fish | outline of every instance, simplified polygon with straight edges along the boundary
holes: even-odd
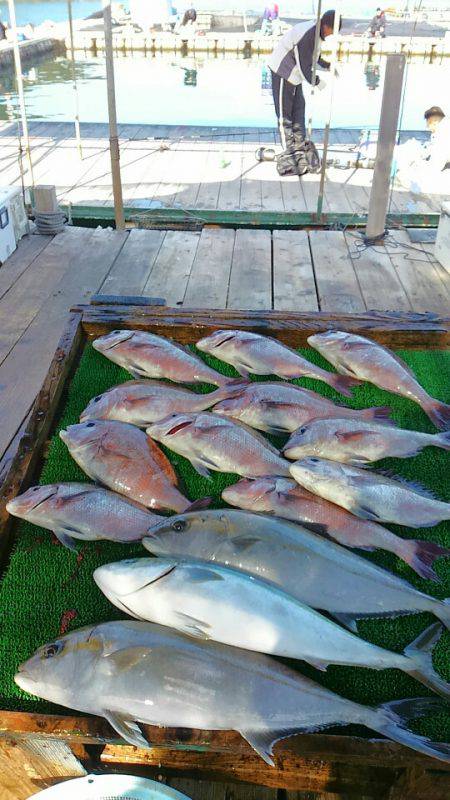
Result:
[[[435,498],[433,494],[420,485],[411,483],[398,476],[393,477],[386,473],[370,471],[329,460],[309,457],[293,463],[290,469],[292,477],[305,488],[346,509],[357,516],[378,522],[387,522],[414,528],[431,527],[445,520],[450,520],[450,505]]]
[[[289,462],[281,458],[278,451],[261,435],[238,422],[226,419],[209,412],[195,414],[180,414],[154,424],[147,428],[148,435],[189,460],[198,473],[205,477],[210,477],[210,470],[232,473],[248,477],[256,477],[269,474],[289,475]]]
[[[270,582],[235,569],[205,562],[164,557],[132,559],[101,565],[93,573],[94,581],[105,596],[120,610],[138,619],[171,627],[187,635],[257,652],[304,661],[324,672],[330,664],[365,667],[378,670],[390,668],[400,669],[444,697],[450,697],[450,686],[433,668],[432,651],[443,630],[440,623],[434,623],[420,637],[420,646],[413,643],[401,654],[384,649],[362,639],[298,600]]]
[[[341,331],[329,331],[309,336],[307,342],[328,360],[341,374],[371,383],[383,389],[416,402],[423,410],[437,428],[446,429],[450,428],[450,406],[430,396],[419,384],[412,370],[393,352],[379,344],[357,335]]]
[[[209,730],[233,730],[238,732],[267,764],[274,766],[273,749],[276,742],[299,733],[311,732],[335,725],[359,724],[426,755],[450,763],[450,744],[434,742],[409,730],[407,720],[445,710],[440,699],[433,697],[396,700],[372,708],[343,698],[268,656],[225,646],[214,642],[193,639],[166,627],[128,620],[107,622],[79,629],[43,645],[26,661],[20,665],[13,679],[22,691],[80,712],[105,718],[120,737],[133,746],[148,748],[150,743],[140,725]]]
[[[177,383],[193,383],[204,382],[222,387],[234,380],[208,367],[202,360],[180,345],[168,339],[144,331],[122,330],[117,330],[96,339],[92,342],[93,348],[115,363],[126,369],[136,378],[165,378]]]
[[[360,383],[356,378],[333,374],[322,369],[301,356],[294,350],[274,339],[246,331],[232,330],[219,330],[197,342],[197,348],[233,366],[241,376],[247,379],[250,373],[260,375],[273,375],[287,380],[303,377],[313,378],[322,381],[343,395],[351,397],[351,389]]]
[[[310,390],[282,382],[255,382],[236,389],[236,393],[213,406],[213,413],[237,419],[252,427],[275,435],[293,432],[312,420],[339,416],[351,420],[355,424],[360,420],[378,420],[387,424],[390,411],[388,407],[371,408],[356,410],[337,405],[330,400]]]
[[[80,421],[84,422],[93,419],[110,419],[124,422],[144,428],[171,415],[185,412],[190,413],[206,410],[223,399],[233,396],[241,391],[241,386],[233,387],[229,385],[215,391],[204,394],[197,394],[187,389],[153,380],[139,381],[135,380],[113,387],[101,395],[94,397],[80,416]]]
[[[72,457],[92,480],[103,484],[114,491],[153,509],[173,510],[179,512],[186,510],[191,502],[177,489],[177,477],[170,462],[154,442],[141,429],[126,423],[107,420],[96,420],[68,426],[66,430],[61,430],[59,435],[68,448]]]
[[[264,477],[253,481],[244,479],[222,491],[222,499],[229,504],[240,508],[256,512],[263,512],[281,517],[303,525],[320,525],[328,536],[346,547],[366,550],[383,549],[391,552],[404,561],[421,577],[434,581],[440,580],[432,566],[437,558],[450,556],[450,550],[432,541],[409,539],[404,539],[377,523],[357,517],[343,508],[307,490],[291,479]]]
[[[358,420],[338,417],[336,418],[313,420],[300,428],[292,434],[282,451],[286,458],[297,460],[309,456],[315,456],[357,466],[363,465],[389,457],[404,458],[414,456],[430,445],[450,451],[450,432],[431,434],[392,427],[372,421]]]
[[[356,619],[425,611],[432,612],[450,629],[450,600],[438,600],[415,589],[407,582],[352,552],[303,527],[277,517],[232,509],[209,509],[159,519],[141,542],[153,555],[202,560],[235,568],[272,582],[305,604],[333,615],[342,623],[357,633]]]
[[[8,502],[6,508],[10,514],[52,531],[61,543],[71,550],[75,550],[75,540],[90,541],[107,540],[126,543],[139,541],[161,519],[142,505],[127,499],[116,493],[91,484],[74,482],[34,486]]]

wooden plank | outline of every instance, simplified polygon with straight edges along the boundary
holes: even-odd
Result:
[[[25,800],[35,794],[37,790],[43,790],[69,778],[83,777],[87,772],[65,743],[37,738],[33,741],[20,743],[10,739],[0,742],[0,794],[1,800]]]
[[[318,302],[308,236],[307,231],[273,231],[272,239],[273,243],[273,300],[274,308],[278,310],[313,311],[318,310]]]
[[[412,245],[405,231],[399,230],[391,233],[399,247],[390,246],[389,251],[390,259],[414,311],[425,312],[446,313],[450,305],[450,275],[436,262],[426,255],[427,248],[423,249],[420,245]]]
[[[242,174],[242,159],[243,145],[245,137],[241,136],[240,137],[234,136],[228,145],[227,152],[227,159],[231,162],[224,172],[220,186],[217,207],[222,210],[231,210],[238,209],[240,205]]]
[[[112,268],[101,286],[101,292],[105,294],[129,295],[142,293],[154,264],[165,238],[165,232],[156,230],[132,229]]]
[[[184,300],[184,306],[202,308],[222,308],[226,306],[235,239],[235,231],[230,229],[210,228],[204,228],[201,235],[190,275]]]
[[[226,144],[222,145],[213,142],[210,147],[205,159],[203,173],[201,173],[201,180],[195,206],[198,209],[212,209],[217,208],[221,182],[226,170],[222,165],[227,161],[225,150]]]
[[[400,310],[407,311],[411,310],[411,304],[389,256],[389,248],[371,246],[360,250],[356,244],[364,245],[360,235],[347,232],[345,235],[355,270],[366,306],[370,310]]]
[[[256,786],[207,781],[195,779],[183,778],[170,778],[169,784],[171,788],[178,790],[193,800],[277,800],[277,790],[259,786]]]
[[[48,242],[47,246],[36,258],[31,269],[27,269],[9,290],[0,300],[0,316],[2,323],[0,330],[0,364],[7,357],[15,344],[34,319],[45,301],[52,295],[55,287],[68,270],[72,260],[79,254],[81,244],[93,234],[87,229],[75,229],[68,227]],[[82,237],[77,231],[83,230]]]
[[[35,260],[46,246],[50,243],[52,237],[35,234],[31,234],[23,237],[20,241],[17,248],[2,265],[0,271],[0,299],[7,292]]]
[[[410,348],[422,350],[445,349],[450,347],[450,316],[399,312],[296,312],[261,310],[210,310],[176,308],[116,306],[112,309],[107,306],[78,306],[74,309],[83,313],[83,328],[89,335],[98,336],[120,327],[151,331],[163,336],[175,337],[181,344],[193,343],[219,329],[231,329],[240,328],[276,338],[292,347],[303,347],[307,345],[307,339],[311,334],[338,328],[353,333],[368,336],[381,344],[394,348]]]
[[[307,212],[307,207],[302,186],[302,181],[296,176],[285,176],[280,180],[285,212]]]
[[[269,231],[240,229],[236,231],[235,245],[233,254],[227,302],[227,307],[231,309],[272,309],[272,303],[271,235]]]
[[[142,293],[165,297],[167,305],[176,305],[183,302],[192,267],[196,253],[200,236],[198,232],[180,231],[168,231],[156,258]]]
[[[262,190],[260,181],[258,178],[258,170],[261,165],[256,162],[255,153],[258,143],[253,143],[245,142],[243,146],[241,172],[241,184],[240,209],[252,211],[261,210],[262,206]]]
[[[325,231],[310,231],[309,235],[314,271],[316,278],[319,306],[322,311],[333,311],[337,313],[358,312],[364,311],[366,307],[350,256],[344,236],[341,232]]]
[[[0,432],[0,454],[4,452],[9,443],[11,432],[15,432],[30,405],[40,388],[67,317],[67,308],[81,299],[88,299],[90,295],[98,290],[128,236],[128,232],[114,231],[100,228],[94,231],[74,228],[73,237],[79,236],[79,244],[76,253],[71,250],[68,267],[63,278],[55,284],[53,292],[43,305],[24,334],[0,367],[0,381],[4,387],[0,399],[0,411],[3,422]]]

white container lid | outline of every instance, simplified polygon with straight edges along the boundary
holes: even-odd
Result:
[[[187,796],[159,782],[134,776],[110,774],[102,774],[100,775],[91,775],[59,783],[32,796],[33,800],[180,800],[189,800]]]

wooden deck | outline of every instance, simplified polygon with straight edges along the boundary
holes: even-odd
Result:
[[[433,259],[432,248],[418,245],[412,250],[406,232],[396,230],[386,247],[365,249],[357,232],[238,230],[205,227],[202,232],[134,229],[130,231],[68,227],[56,237],[33,235],[23,238],[18,249],[0,269],[0,414],[2,421],[0,432],[0,475],[8,462],[27,414],[44,378],[71,306],[79,302],[87,302],[93,293],[137,295],[163,297],[169,306],[244,309],[353,312],[369,310],[400,310],[448,314],[450,299],[450,274]]]
[[[275,130],[123,125],[120,129],[121,165],[124,199],[128,206],[178,208],[200,211],[204,209],[259,211],[310,212],[316,211],[319,182],[319,175],[279,178],[273,162],[256,163],[255,152],[261,145],[276,146]],[[55,184],[60,202],[85,205],[113,206],[107,125],[82,124],[83,158],[79,158],[72,124],[33,122],[30,126],[35,183]],[[323,211],[361,215],[367,212],[373,172],[369,169],[330,166],[327,170]],[[0,185],[20,184],[17,131],[14,123],[0,123]],[[426,214],[439,212],[442,200],[450,197],[450,177],[448,194],[419,195],[397,188],[392,192],[390,210],[394,213],[413,213]],[[336,129],[332,131],[329,158],[355,163],[359,134],[356,130]],[[312,136],[320,149],[323,133],[320,129]],[[404,139],[413,134],[405,132]]]

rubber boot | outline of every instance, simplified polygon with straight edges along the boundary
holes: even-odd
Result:
[[[305,153],[306,137],[304,132],[298,123],[293,124],[293,154],[296,162],[297,174],[301,176],[307,173],[309,169],[307,160],[305,157]]]
[[[280,132],[281,138],[285,140],[285,149],[277,158],[277,170],[280,176],[293,175],[298,175],[297,164],[294,154],[295,143],[292,123],[285,121],[280,126]]]

